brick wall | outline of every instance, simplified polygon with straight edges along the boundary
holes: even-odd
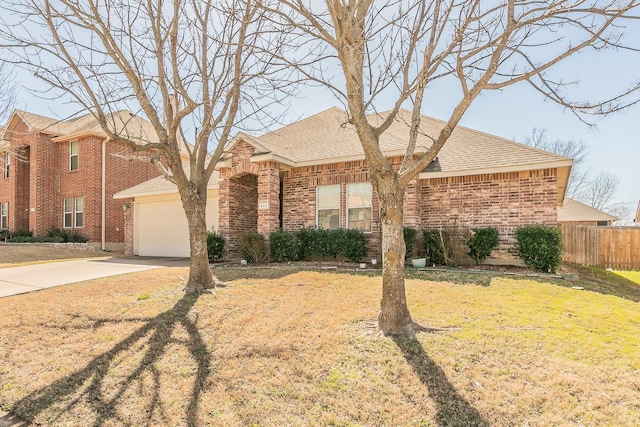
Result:
[[[500,232],[500,250],[504,252],[513,247],[515,231],[521,226],[535,224],[543,224],[555,226],[557,222],[557,183],[556,168],[542,170],[430,179],[421,181],[422,203],[422,228],[437,228],[455,224],[467,227],[496,227]]]
[[[104,138],[96,136],[85,137],[78,140],[78,170],[69,171],[69,142],[53,142],[50,135],[31,133],[24,123],[18,123],[9,136],[11,151],[19,155],[24,161],[12,160],[10,180],[0,179],[0,201],[9,201],[9,225],[11,229],[23,228],[32,230],[35,235],[43,235],[52,227],[63,228],[63,198],[84,197],[84,223],[82,227],[69,229],[80,232],[92,242],[100,244],[102,233],[102,146]],[[157,168],[148,162],[129,160],[133,151],[122,143],[110,141],[106,147],[106,243],[112,247],[121,247],[124,240],[124,218],[122,200],[113,200],[113,194],[159,175]]]

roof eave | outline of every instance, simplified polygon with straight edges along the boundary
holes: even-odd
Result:
[[[88,130],[86,131],[82,131],[71,133],[72,134],[62,135],[51,139],[54,142],[65,142],[75,140],[86,137],[90,136],[107,137],[103,132],[99,132],[92,130]]]

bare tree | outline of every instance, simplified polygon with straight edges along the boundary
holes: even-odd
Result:
[[[11,113],[15,107],[17,96],[17,86],[9,63],[0,61],[0,123],[5,123]],[[0,132],[0,136],[2,136],[2,132]]]
[[[573,164],[567,188],[566,196],[620,218],[628,216],[631,212],[629,203],[616,201],[620,182],[616,175],[606,172],[601,173],[594,177],[590,177],[585,163],[588,153],[588,148],[584,142],[572,140],[565,141],[557,139],[550,142],[544,129],[533,129],[531,135],[524,138],[525,144],[573,159]]]
[[[586,168],[586,161],[588,153],[588,147],[582,140],[569,140],[565,141],[559,139],[549,140],[545,129],[540,129],[534,128],[530,136],[524,136],[524,143],[530,146],[567,157],[573,159],[573,163],[567,187],[566,194],[569,198],[575,199],[581,192],[589,181],[588,172]]]
[[[277,85],[276,72],[269,59],[270,51],[277,51],[279,34],[266,27],[265,12],[256,2],[239,0],[206,1],[50,0],[4,0],[0,6],[0,40],[16,65],[33,73],[52,89],[54,95],[65,93],[95,117],[108,137],[125,143],[140,152],[158,151],[151,159],[166,178],[177,186],[188,222],[191,260],[187,292],[196,292],[215,285],[208,263],[206,240],[207,185],[230,137],[242,126],[266,123],[270,117],[265,107],[277,101],[283,87]],[[113,119],[122,108],[147,118],[153,129],[152,135],[135,134]],[[185,144],[187,133],[191,136],[193,144]],[[183,154],[189,157],[183,165]]]
[[[623,42],[621,28],[628,21],[637,19],[638,1],[599,0],[568,2],[561,0],[538,2],[509,0],[489,2],[474,1],[346,0],[327,0],[323,2],[309,2],[302,0],[281,0],[279,15],[298,44],[304,46],[307,56],[299,50],[288,56],[289,62],[311,81],[325,85],[346,104],[349,114],[348,121],[355,127],[371,172],[372,185],[378,195],[382,230],[383,280],[379,326],[383,334],[413,337],[419,327],[413,321],[407,306],[404,286],[403,197],[405,186],[435,158],[469,107],[483,91],[501,90],[518,83],[528,83],[541,95],[578,114],[605,114],[619,110],[637,102],[638,83],[600,102],[571,100],[566,81],[553,74],[557,66],[575,54],[588,49],[630,49]],[[426,153],[417,155],[414,149],[418,136],[426,134],[421,127],[421,109],[430,100],[424,90],[439,79],[453,79],[459,88],[449,95],[458,101],[438,134],[428,135],[433,143]],[[403,105],[410,109],[407,125],[407,148],[401,166],[396,170],[380,150],[380,137],[399,116]],[[370,116],[386,103],[392,107],[387,113]]]
[[[603,172],[588,180],[586,184],[578,195],[577,200],[582,202],[599,210],[606,212],[619,218],[628,217],[631,213],[631,208],[629,203],[619,202],[616,198],[620,184],[619,179],[616,175],[607,172]]]

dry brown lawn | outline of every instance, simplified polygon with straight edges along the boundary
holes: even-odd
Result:
[[[40,246],[4,244],[0,246],[0,268],[16,266],[22,264],[27,264],[50,261],[51,260],[58,260],[107,256],[112,256],[114,254],[100,251],[87,251],[72,249],[67,249],[43,247]]]
[[[446,426],[495,425],[499,426],[602,425],[633,426],[640,420],[640,310],[637,303],[611,296],[531,281],[493,278],[489,286],[407,280],[408,297],[414,318],[424,325],[457,328],[433,334],[420,334],[417,341],[383,338],[372,333],[380,292],[380,278],[303,271],[273,279],[236,279],[227,287],[199,297],[184,296],[181,290],[186,268],[156,270],[76,284],[0,300],[0,407],[44,426]]]

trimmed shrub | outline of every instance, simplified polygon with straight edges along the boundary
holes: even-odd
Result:
[[[498,247],[499,239],[499,233],[497,229],[493,227],[486,228],[475,228],[471,237],[468,239],[467,244],[469,248],[469,256],[478,264],[479,264],[488,258],[493,250]]]
[[[33,232],[29,230],[23,229],[17,229],[8,233],[11,238],[22,237],[31,237],[33,236]]]
[[[313,229],[303,228],[294,234],[298,243],[298,260],[308,260],[315,252],[315,236],[317,230]]]
[[[404,241],[406,246],[406,250],[405,259],[409,259],[413,256],[416,242],[417,230],[413,228],[409,227],[403,227],[403,233]]]
[[[224,253],[224,247],[226,242],[224,238],[218,233],[214,231],[209,231],[211,232],[207,232],[207,244],[208,256],[209,262],[213,262],[217,260],[222,258]]]
[[[286,261],[294,261],[298,260],[300,246],[296,235],[282,231],[278,231],[276,232],[272,232],[269,237],[269,243],[271,256],[274,260],[279,262]]]
[[[263,235],[255,232],[250,232],[248,233],[244,233],[240,235],[240,249],[242,257],[248,262],[255,263],[261,263],[265,261],[268,256],[266,243]]]
[[[347,230],[336,230],[341,232],[342,237],[339,242],[339,252],[348,259],[353,262],[358,262],[364,258],[367,254],[366,239],[362,231],[354,229]]]
[[[327,230],[321,229],[312,229],[302,228],[295,235],[298,245],[298,259],[303,260],[307,260],[314,256],[319,256],[324,260],[328,258],[335,260],[340,256],[354,262],[358,262],[367,254],[366,239],[362,231],[353,229],[348,230],[344,229]]]
[[[56,227],[51,227],[46,234],[46,239],[53,239],[48,241],[53,241],[67,243],[86,243],[88,239],[78,232],[72,231],[62,230]]]
[[[538,226],[530,226],[519,228],[515,235],[518,247],[518,254],[527,266],[546,272],[555,272],[562,262],[562,232],[557,228],[540,225]]]

